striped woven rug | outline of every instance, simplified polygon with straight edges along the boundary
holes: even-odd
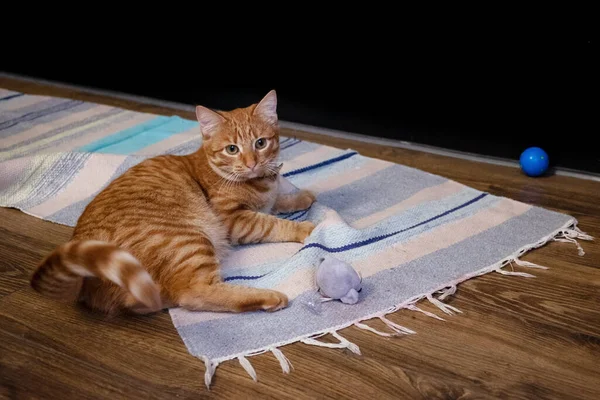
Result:
[[[191,312],[176,308],[169,310],[173,322],[189,352],[206,363],[205,383],[209,386],[216,367],[227,360],[238,360],[254,380],[258,377],[248,357],[269,351],[280,361],[283,371],[289,372],[290,366],[281,349],[288,343],[302,342],[308,345],[344,348],[359,353],[360,349],[343,337],[343,328],[353,325],[384,336],[416,333],[387,319],[386,315],[404,307],[418,311],[417,302],[428,299],[444,313],[451,314],[459,311],[441,301],[462,281],[491,272],[531,277],[529,273],[503,270],[509,262],[525,267],[540,267],[518,259],[521,255],[552,240],[571,242],[584,254],[576,239],[593,239],[577,229],[577,221],[573,217],[479,191],[442,177],[404,166],[363,156],[350,149],[344,150],[284,137],[281,141],[282,174],[291,184],[317,192],[317,201],[310,209],[280,216],[289,220],[311,220],[318,225],[305,244],[283,243],[239,246],[222,262],[223,276],[229,283],[281,290],[291,299],[289,308],[273,313],[262,312],[239,314]],[[163,154],[188,154],[200,147],[201,139],[196,121],[170,116],[160,116],[63,98],[29,95],[0,89],[0,206],[17,208],[30,215],[73,227],[83,209],[96,194],[128,168],[151,156]],[[363,287],[358,304],[348,305],[335,301],[319,303],[314,280],[315,264],[327,253],[351,264],[362,275]],[[367,324],[371,318],[380,318],[390,329],[386,332],[377,331]],[[319,341],[319,336],[333,334],[338,343]]]

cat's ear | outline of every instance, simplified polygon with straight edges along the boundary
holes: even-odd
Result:
[[[217,132],[221,124],[221,123],[225,121],[224,117],[213,111],[203,106],[196,106],[196,116],[200,126],[200,129],[204,139],[208,139]]]
[[[270,124],[274,125],[278,123],[277,106],[277,96],[275,90],[271,90],[270,92],[266,94],[264,98],[258,103],[253,112],[253,114],[260,117],[265,121]]]

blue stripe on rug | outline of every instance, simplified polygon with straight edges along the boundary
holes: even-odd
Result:
[[[280,144],[281,148],[279,149],[283,150],[287,149],[296,145],[302,142],[301,140],[293,139],[292,140],[292,141],[284,145]]]
[[[64,111],[71,109],[79,105],[86,104],[81,101],[74,101],[69,101],[63,102],[42,110],[31,112],[13,119],[7,120],[0,124],[0,130],[4,130],[14,126],[22,122],[34,120],[57,112]]]
[[[189,120],[177,117],[160,116],[151,120],[121,131],[109,136],[88,144],[80,148],[79,151],[89,152],[119,154],[127,155],[132,154],[148,146],[161,141],[171,136],[185,131],[191,129],[198,124],[196,121]]]
[[[282,174],[282,176],[287,177],[302,173],[311,170],[332,164],[337,162],[342,161],[351,157],[358,154],[357,152],[350,152],[334,158],[315,164],[294,170],[290,171],[286,173]]]
[[[95,115],[58,127],[47,132],[3,148],[2,151],[10,151],[26,145],[41,141],[44,139],[50,139],[64,132],[72,129],[85,127],[85,126],[119,114],[123,114],[124,110],[116,108],[113,108],[104,113]],[[71,140],[76,137],[80,137],[84,133],[88,132],[88,129],[80,129],[76,133],[61,137],[58,141],[52,141],[47,143],[52,144],[63,142],[66,140]],[[39,148],[36,147],[31,151],[36,152]],[[91,126],[89,129],[95,129],[95,126]],[[19,153],[22,155],[28,153]]]
[[[297,220],[301,218],[309,212],[310,208],[301,212],[300,214],[293,217],[288,220],[294,221]]]
[[[16,93],[18,94],[14,94],[1,98],[0,97],[0,101],[6,101],[11,100],[11,99],[20,97],[24,95],[23,93]]]
[[[380,241],[415,228],[445,216],[476,202],[488,195],[487,193],[482,193],[482,194],[473,199],[441,214],[435,216],[426,220],[404,229],[368,239],[360,242],[352,243],[336,248],[329,248],[318,243],[311,243],[301,248],[299,252],[312,247],[319,248],[331,253],[341,252],[360,247]]]
[[[262,274],[264,275],[256,276],[232,276],[224,278],[223,281],[242,280],[254,280],[259,279],[267,275],[268,274]]]

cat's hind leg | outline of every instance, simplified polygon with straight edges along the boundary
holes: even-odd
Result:
[[[219,261],[215,250],[210,241],[201,235],[194,240],[189,240],[175,249],[168,268],[164,268],[157,274],[157,278],[171,303],[186,309],[197,311],[236,312],[257,311],[255,310],[275,311],[287,306],[288,302],[287,296],[274,290],[258,289],[225,283],[221,278]]]

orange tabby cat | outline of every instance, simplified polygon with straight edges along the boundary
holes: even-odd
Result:
[[[303,242],[315,227],[311,222],[296,222],[278,218],[272,214],[306,209],[315,201],[314,195],[304,189],[291,196],[279,194],[280,174],[276,161],[279,154],[279,137],[276,92],[271,90],[259,103],[226,112],[214,112],[202,106],[195,108],[204,142],[196,153],[184,156],[165,155],[146,160],[128,170],[102,191],[86,208],[79,219],[70,241],[60,246],[45,258],[32,277],[31,285],[38,292],[57,299],[83,302],[93,309],[112,314],[122,311],[149,313],[167,307],[180,306],[186,309],[235,312],[258,310],[274,311],[287,306],[289,300],[281,292],[231,285],[221,281],[219,263],[229,245],[286,241]]]

